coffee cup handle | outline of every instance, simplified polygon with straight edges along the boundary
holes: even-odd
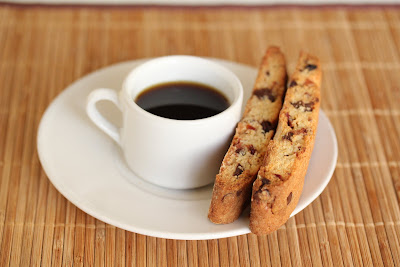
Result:
[[[98,88],[90,93],[87,99],[86,110],[87,114],[94,124],[98,127],[108,135],[119,145],[121,145],[120,135],[119,130],[116,126],[109,121],[103,117],[96,107],[96,103],[99,101],[106,100],[113,102],[117,106],[119,110],[122,110],[121,107],[117,92],[111,89],[103,88]]]

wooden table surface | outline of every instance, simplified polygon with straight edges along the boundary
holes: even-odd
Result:
[[[79,7],[19,6],[2,4],[0,8],[0,266],[72,266],[124,266],[322,266],[400,266],[400,137],[400,9],[396,7],[289,7],[256,7],[252,8],[234,7],[196,8],[174,7]],[[45,109],[56,96],[75,80],[99,68],[123,61],[174,54],[186,54],[227,59],[256,67],[266,47],[273,44],[280,46],[287,58],[289,74],[293,70],[299,51],[304,49],[320,57],[323,65],[322,106],[335,128],[339,145],[339,159],[333,178],[321,196],[277,231],[267,236],[259,237],[251,234],[215,240],[191,241],[162,239],[129,232],[104,223],[86,214],[63,197],[51,184],[39,162],[36,147],[36,138],[38,125]]]

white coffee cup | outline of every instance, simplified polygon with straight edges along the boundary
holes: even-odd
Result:
[[[230,71],[221,65],[205,59],[191,56],[167,56],[148,61],[131,71],[123,82],[122,90],[118,93],[111,89],[100,88],[93,91],[88,95],[86,110],[89,117],[97,126],[107,134],[121,147],[127,164],[132,171],[144,180],[160,186],[175,189],[187,189],[200,187],[213,182],[237,123],[240,118],[243,94],[243,90],[240,80]],[[230,106],[221,113],[207,118],[194,120],[177,120],[165,118],[151,114],[140,107],[135,102],[136,97],[147,88],[159,84],[174,81],[184,81],[200,83],[211,86],[219,90],[229,100]],[[96,103],[102,100],[110,100],[122,111],[122,128],[118,128],[102,116],[96,107]]]

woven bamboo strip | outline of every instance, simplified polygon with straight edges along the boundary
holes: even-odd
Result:
[[[167,255],[166,240],[164,239],[157,239],[157,266],[167,266]]]
[[[106,226],[105,241],[105,252],[106,250],[105,257],[105,265],[108,266],[114,266],[115,264],[115,246],[116,248],[115,242],[116,228],[113,226],[108,225]]]
[[[333,180],[330,183],[329,188],[329,192],[332,199],[332,202],[327,203],[324,207],[328,206],[331,211],[333,216],[326,216],[327,220],[328,227],[332,227],[329,225],[335,225],[338,236],[338,240],[337,240],[340,249],[341,257],[343,261],[343,266],[352,266],[353,264],[357,266],[362,266],[362,262],[361,253],[360,254],[358,243],[354,244],[359,249],[352,249],[350,245],[350,238],[347,236],[346,231],[345,224],[336,224],[335,218],[339,221],[344,222],[343,210],[342,212],[340,197],[338,191],[338,186],[336,182],[336,173]],[[357,240],[354,229],[353,228],[352,234],[353,232],[352,239]],[[336,208],[339,212],[334,213]],[[334,263],[338,260],[334,259]],[[335,208],[333,208],[333,202],[334,204]]]
[[[138,234],[136,234],[136,259],[135,257],[136,262],[136,266],[146,266],[146,259],[147,255],[146,246],[146,236]],[[171,241],[172,240],[167,240],[167,248],[168,246],[172,248]],[[171,260],[172,259],[168,258],[168,261],[171,262]]]
[[[76,228],[75,222],[76,218],[76,212],[77,208],[72,203],[68,202],[67,203],[66,216],[65,223],[64,244],[62,260],[62,265],[65,266],[73,266],[74,259],[73,255],[74,247],[74,243]]]
[[[126,266],[136,266],[136,234],[131,232],[126,231],[125,233],[126,237],[125,236],[126,241],[125,244],[126,254],[126,258],[125,263],[126,261]],[[157,255],[158,256],[157,258],[159,259],[162,258]]]
[[[115,258],[115,265],[118,266],[125,266],[126,251],[125,250],[125,231],[121,229],[117,228],[116,231]]]
[[[95,256],[96,236],[96,224],[95,226],[96,220],[92,217],[86,214],[86,226],[85,233],[84,254],[84,266],[93,265],[95,264]]]
[[[301,255],[299,245],[299,239],[296,227],[296,224],[295,217],[291,217],[286,224],[286,228],[288,240],[288,243],[290,251],[291,265],[294,266],[302,266]]]
[[[166,254],[167,252],[167,265],[170,266],[177,266],[178,263],[177,240],[173,240],[169,239],[168,238],[166,248],[167,246]]]
[[[304,212],[305,225],[302,227],[305,227],[307,232],[307,236],[309,244],[310,249],[310,253],[313,265],[321,265],[323,264],[323,260],[321,257],[321,252],[319,248],[318,233],[317,234],[316,224],[314,216],[313,207],[314,204],[311,204],[311,205],[304,209],[303,214]]]
[[[241,235],[237,237],[238,241],[238,245],[239,257],[240,266],[246,266],[250,267],[250,266],[249,247],[247,237],[247,235]]]
[[[198,262],[199,260],[197,250],[197,241],[195,240],[188,240],[187,243],[188,264],[188,266],[192,266],[196,267],[200,264]]]
[[[147,236],[146,241],[146,252],[147,258],[146,260],[147,266],[156,266],[157,252],[157,241],[155,237],[153,237]]]
[[[205,267],[209,266],[208,260],[208,256],[207,241],[203,240],[199,241],[198,242],[198,246],[199,262],[199,266],[202,267],[204,266]]]
[[[106,224],[98,220],[95,220],[95,230],[94,251],[94,265],[97,266],[105,266],[105,246]]]
[[[277,230],[278,241],[279,245],[280,258],[282,266],[292,266],[291,263],[291,257],[289,249],[288,239],[287,237],[286,226],[284,225]]]
[[[31,164],[29,177],[30,180],[27,194],[25,222],[23,224],[22,237],[23,235],[21,246],[21,250],[19,251],[20,255],[20,259],[18,261],[18,265],[25,266],[29,265],[30,259],[30,254],[32,250],[33,241],[34,235],[34,226],[35,214],[36,210],[34,206],[36,203],[34,196],[38,190],[38,184],[37,179],[39,176],[38,168]],[[31,174],[34,173],[34,175]]]
[[[276,266],[281,265],[281,260],[279,248],[278,237],[277,231],[274,232],[268,235],[268,239],[269,251],[271,263],[272,266]]]
[[[79,209],[77,209],[76,212],[76,218],[75,222],[76,224],[75,233],[75,237],[73,249],[73,265],[76,266],[83,266],[84,259],[85,255],[84,253],[85,249],[85,213]]]
[[[309,244],[307,236],[307,233],[305,225],[304,215],[303,210],[296,215],[296,226],[298,234],[299,240],[299,246],[301,255],[302,263],[303,266],[308,266],[312,265],[312,261],[311,257]]]
[[[44,235],[45,216],[46,212],[47,192],[48,187],[47,185],[48,181],[42,170],[39,175],[40,181],[38,192],[37,191],[38,197],[37,203],[38,207],[36,213],[35,223],[34,230],[33,242],[31,251],[26,252],[28,258],[22,258],[21,265],[25,262],[29,262],[33,266],[39,266],[42,258],[43,239]]]
[[[333,200],[330,193],[331,189],[331,185],[328,185],[328,188],[322,193],[320,197],[322,204],[321,210],[323,214],[326,224],[326,228],[328,236],[332,258],[332,263],[337,266],[350,265],[351,261],[351,255],[346,255],[348,251],[348,243],[345,239],[343,246],[347,247],[341,250],[341,245],[339,241],[339,237],[338,232],[339,231],[338,226],[335,222],[334,211],[332,202]],[[350,260],[345,258],[341,256],[349,256]],[[347,260],[347,264],[344,263],[345,260]],[[343,255],[341,254],[343,250]]]
[[[184,266],[182,267],[188,266],[188,258],[187,253],[188,255],[187,249],[187,245],[186,240],[178,240],[177,243],[177,252],[178,256],[177,263],[178,261],[178,266]],[[217,240],[213,240],[216,242],[217,242]],[[218,248],[215,249],[218,250]],[[217,254],[218,256],[218,251]]]
[[[228,246],[227,238],[223,238],[218,240],[219,252],[219,257],[220,265],[223,266],[227,266],[229,265],[229,261]]]
[[[178,244],[179,240],[175,240],[169,239],[167,241],[167,265],[170,266],[178,266]]]
[[[266,266],[270,267],[271,266],[271,262],[269,250],[268,237],[266,236],[260,236],[258,237],[258,241],[260,256],[260,265],[262,266]]]
[[[208,245],[208,260],[209,266],[219,266],[219,262],[218,247],[218,240],[212,239],[214,240],[209,240],[207,241]]]
[[[61,266],[62,262],[62,258],[64,247],[64,240],[65,224],[62,222],[65,221],[66,203],[65,199],[62,195],[58,194],[56,196],[56,204],[57,202],[56,211],[54,225],[50,226],[54,229],[53,231],[53,235],[52,239],[53,241],[51,255],[51,264],[57,266]]]
[[[256,235],[252,234],[248,234],[247,236],[248,242],[249,256],[250,262],[250,266],[254,267],[258,267],[261,266],[260,263],[260,254],[258,244],[258,239]]]
[[[314,201],[312,206],[314,210],[316,225],[320,246],[321,254],[324,265],[333,266],[333,261],[332,256],[331,249],[338,249],[332,246],[336,245],[334,241],[328,239],[328,232],[327,225],[325,222],[324,214],[322,208],[322,204],[321,202],[322,196]],[[335,241],[337,238],[337,234],[335,230],[330,233]],[[342,260],[340,256],[338,260],[335,264],[342,267]],[[328,191],[324,191],[322,194],[326,195]]]
[[[231,238],[227,238],[228,248],[229,258],[229,262],[230,266],[239,266],[239,254],[237,241],[237,237],[229,237]]]

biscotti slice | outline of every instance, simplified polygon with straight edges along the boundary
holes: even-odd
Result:
[[[287,221],[298,203],[302,190],[305,176],[313,148],[317,129],[320,98],[321,66],[318,58],[306,53],[301,53],[294,73],[289,83],[284,102],[280,115],[275,136],[269,143],[266,156],[254,183],[252,191],[250,222],[250,230],[257,235],[265,235],[276,230]]]
[[[236,129],[236,132],[229,148],[224,158],[215,182],[208,217],[213,223],[220,224],[231,223],[239,217],[245,207],[250,201],[252,185],[259,169],[265,154],[267,145],[275,131],[279,114],[282,104],[286,81],[287,76],[284,56],[277,47],[269,47],[262,60],[251,96],[247,102],[243,116]]]

